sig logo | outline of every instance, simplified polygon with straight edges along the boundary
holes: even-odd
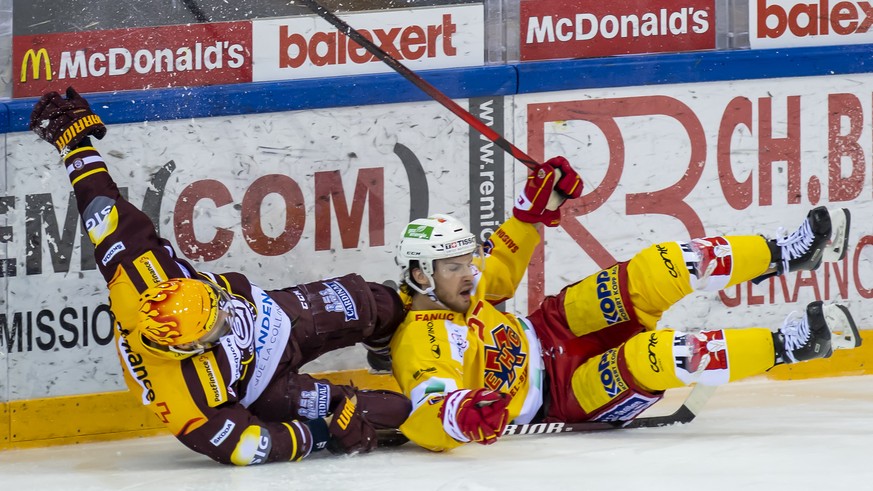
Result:
[[[260,464],[266,463],[272,447],[272,443],[270,435],[267,429],[252,425],[245,429],[239,439],[239,441],[231,456],[231,462],[236,465],[241,466]]]
[[[116,230],[118,223],[118,217],[114,200],[104,196],[99,196],[89,203],[82,215],[84,224],[91,240],[94,245],[99,245],[102,241]]]
[[[630,319],[621,299],[621,295],[618,280],[618,265],[609,269],[601,271],[596,277],[596,292],[600,308],[608,325],[626,321]]]
[[[45,80],[52,81],[52,65],[47,51],[44,47],[37,50],[28,49],[25,53],[22,59],[20,75],[20,82],[23,83],[27,82],[28,67],[30,67],[30,72],[32,80],[40,80],[40,63],[44,69],[44,74]]]
[[[252,460],[252,464],[261,464],[266,462],[270,451],[271,446],[271,442],[269,436],[265,435],[260,438],[257,450],[256,451],[254,459]]]

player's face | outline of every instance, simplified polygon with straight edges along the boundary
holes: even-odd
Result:
[[[464,313],[468,310],[471,304],[471,294],[474,279],[473,254],[437,260],[434,263],[434,269],[435,293],[442,303],[454,311]]]

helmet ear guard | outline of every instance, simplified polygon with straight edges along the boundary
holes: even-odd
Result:
[[[429,217],[414,220],[406,226],[397,247],[395,258],[396,263],[401,267],[401,282],[418,292],[427,295],[436,300],[433,290],[435,286],[433,276],[435,269],[434,264],[435,260],[461,256],[475,252],[477,248],[477,242],[475,237],[460,220],[449,215],[441,214],[436,214]],[[423,290],[411,277],[413,262],[417,262],[419,267],[429,281],[429,285]]]

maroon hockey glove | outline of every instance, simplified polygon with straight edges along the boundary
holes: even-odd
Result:
[[[65,150],[75,148],[87,135],[92,135],[101,140],[106,133],[106,127],[98,116],[93,113],[88,102],[71,87],[66,90],[66,99],[56,92],[46,93],[35,105],[30,118],[30,129],[36,133],[40,138],[53,144],[59,152],[63,154]]]
[[[537,167],[529,177],[513,208],[513,215],[519,220],[530,223],[541,223],[551,227],[557,226],[560,222],[560,206],[568,199],[578,198],[581,194],[583,185],[580,177],[565,158],[559,156],[551,159]]]
[[[398,428],[408,417],[412,409],[409,400],[401,394],[385,390],[357,390],[344,386],[345,397],[335,408],[328,428],[331,435],[327,448],[334,453],[368,453],[377,447],[376,430],[394,428]]]
[[[444,426],[450,434],[457,430],[469,441],[473,441],[485,445],[493,444],[502,434],[509,420],[507,407],[512,398],[507,394],[481,388],[470,391],[455,391],[449,394],[444,403],[440,415],[443,420]]]

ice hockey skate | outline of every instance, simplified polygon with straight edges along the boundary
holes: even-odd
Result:
[[[857,327],[849,311],[845,306],[837,304],[824,304],[820,300],[808,304],[805,312],[795,311],[788,315],[781,328],[774,335],[774,341],[777,363],[793,363],[831,356],[834,349],[850,349],[860,346],[861,338]]]
[[[829,211],[824,205],[813,209],[809,212],[806,219],[797,230],[789,234],[774,239],[776,253],[773,260],[779,274],[803,270],[813,270],[819,267],[822,262],[831,262],[843,259],[847,250],[850,221],[850,212],[844,208],[836,208]]]
[[[369,366],[369,373],[374,374],[391,374],[391,360],[389,351],[387,348],[377,349],[373,349],[365,345],[367,349],[366,359]]]

